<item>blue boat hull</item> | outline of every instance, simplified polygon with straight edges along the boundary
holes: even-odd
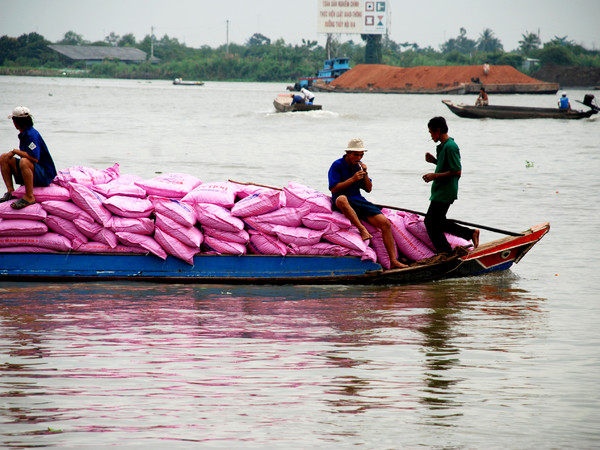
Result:
[[[549,230],[549,224],[545,223],[532,228],[520,235],[491,242],[463,255],[421,262],[404,269],[384,270],[379,264],[356,257],[316,256],[295,255],[291,256],[247,255],[240,256],[200,254],[195,256],[193,266],[170,255],[165,261],[153,255],[129,254],[67,253],[0,253],[0,281],[18,280],[37,281],[59,280],[72,281],[105,280],[134,280],[158,282],[190,283],[255,284],[381,284],[394,285],[419,283],[442,279],[478,275],[508,269],[522,258]]]

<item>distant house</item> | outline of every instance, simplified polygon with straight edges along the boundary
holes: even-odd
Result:
[[[131,47],[98,46],[56,45],[48,45],[49,48],[74,61],[82,61],[90,64],[101,62],[105,60],[118,60],[127,63],[141,63],[147,61],[147,53],[137,48]],[[151,63],[156,63],[160,61],[157,57],[152,57]]]

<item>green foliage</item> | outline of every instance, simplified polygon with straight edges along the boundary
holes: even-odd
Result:
[[[484,29],[477,40],[470,39],[465,29],[460,27],[459,35],[443,43],[438,51],[430,47],[420,48],[418,44],[410,42],[397,43],[384,36],[364,36],[364,42],[355,43],[351,40],[341,43],[335,35],[329,36],[325,47],[320,46],[317,41],[303,40],[301,45],[291,45],[280,39],[274,41],[259,33],[253,34],[244,45],[234,44],[211,47],[190,48],[165,34],[161,39],[147,34],[139,43],[132,33],[120,36],[112,32],[102,41],[91,43],[75,32],[69,30],[58,43],[69,45],[110,45],[135,47],[160,59],[160,63],[126,64],[116,60],[88,65],[84,62],[73,62],[48,48],[49,42],[35,32],[16,37],[0,36],[0,68],[27,68],[85,69],[86,76],[146,79],[171,79],[178,78],[203,80],[285,81],[294,83],[299,77],[313,75],[322,67],[323,61],[329,57],[347,56],[353,64],[378,63],[403,67],[489,64],[498,65],[510,65],[520,70],[526,57],[538,58],[545,64],[600,67],[600,52],[583,48],[564,37],[555,37],[542,48],[538,34],[525,32],[522,36],[518,50],[506,53],[491,29]]]

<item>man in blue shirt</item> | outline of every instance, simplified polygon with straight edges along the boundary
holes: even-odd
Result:
[[[34,128],[31,112],[27,107],[19,106],[14,109],[12,114],[7,117],[12,120],[15,127],[19,132],[19,148],[0,155],[0,164],[2,177],[7,189],[6,193],[0,198],[0,202],[5,202],[14,199],[14,193],[13,176],[16,183],[24,185],[26,191],[24,196],[11,204],[13,209],[21,209],[36,202],[32,187],[45,187],[49,185],[57,174],[52,158],[40,133]]]
[[[390,261],[391,268],[404,268],[408,266],[399,262],[397,259],[395,242],[391,230],[391,222],[382,214],[381,209],[364,198],[360,192],[361,188],[370,193],[372,189],[372,181],[367,174],[367,166],[361,161],[366,151],[362,139],[351,139],[347,147],[345,156],[333,162],[328,172],[329,188],[332,194],[333,208],[343,213],[359,231],[363,241],[373,237],[359,219],[365,220],[373,226],[381,230],[383,239]]]
[[[563,92],[561,97],[559,100],[558,105],[560,110],[563,111],[567,111],[571,110],[571,106],[568,98],[566,92]]]

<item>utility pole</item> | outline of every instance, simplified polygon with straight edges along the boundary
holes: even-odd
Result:
[[[226,54],[229,54],[229,20],[226,20]]]
[[[155,59],[154,58],[153,47],[154,49],[153,41],[154,43],[154,28],[155,27],[151,26],[151,37],[150,35],[151,41],[151,60]]]

